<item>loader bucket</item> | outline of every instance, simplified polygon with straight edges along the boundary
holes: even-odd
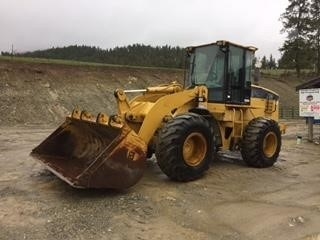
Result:
[[[135,132],[126,125],[120,127],[113,127],[92,122],[69,118],[37,147],[32,150],[31,155],[45,164],[49,170],[72,186],[78,188],[114,188],[116,189],[127,188],[135,184],[142,176],[145,167],[146,153],[146,144],[137,136]]]

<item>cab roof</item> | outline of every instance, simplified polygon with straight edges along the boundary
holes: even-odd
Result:
[[[212,43],[206,44],[195,46],[191,46],[187,47],[187,51],[192,51],[197,48],[202,47],[213,45],[224,46],[233,46],[241,48],[254,52],[258,50],[259,49],[253,46],[245,46],[228,41],[224,40],[219,40],[217,41]]]

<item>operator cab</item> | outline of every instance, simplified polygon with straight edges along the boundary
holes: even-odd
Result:
[[[208,88],[208,102],[213,102],[233,104],[250,104],[251,90],[251,69],[254,52],[258,49],[254,47],[245,47],[226,41],[218,41],[215,43],[187,48],[187,54],[189,61],[189,72],[186,80],[188,88],[189,87],[204,85]]]

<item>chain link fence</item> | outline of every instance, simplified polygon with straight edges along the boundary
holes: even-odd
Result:
[[[303,118],[299,117],[299,107],[297,106],[280,106],[279,113],[279,118],[282,119],[301,119]]]

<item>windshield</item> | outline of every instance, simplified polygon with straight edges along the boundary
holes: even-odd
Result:
[[[225,55],[220,49],[218,45],[214,45],[207,46],[196,48],[190,57],[190,71],[189,80],[192,85],[205,85],[208,87],[222,87],[223,85],[224,74],[225,70],[224,66],[225,62]]]

